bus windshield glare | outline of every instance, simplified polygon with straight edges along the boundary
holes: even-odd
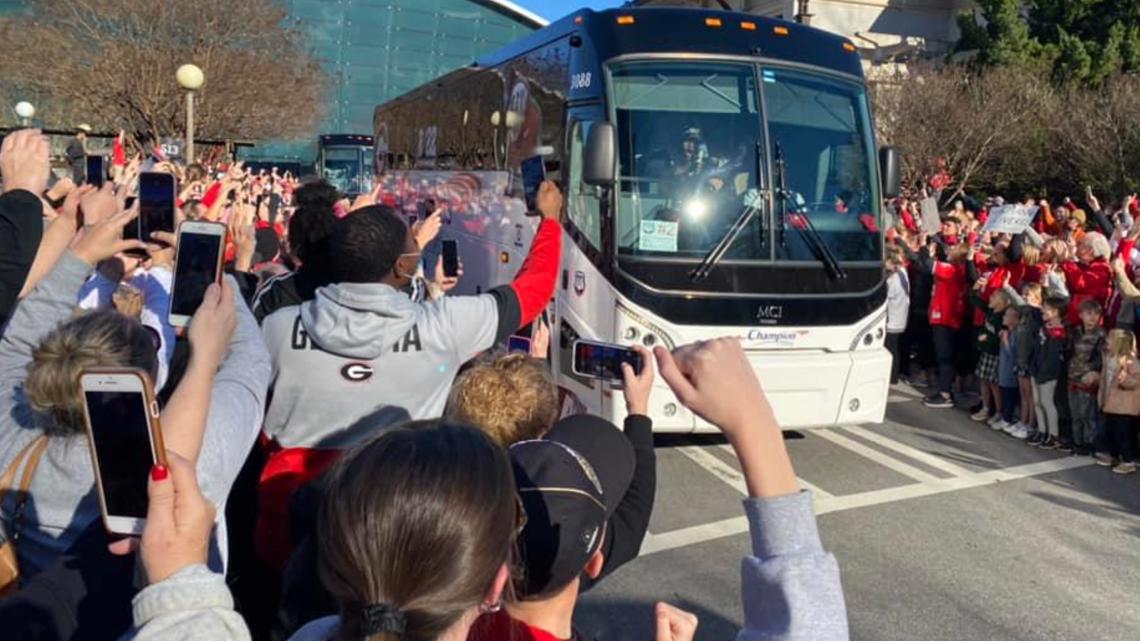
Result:
[[[700,260],[719,242],[739,216],[749,191],[758,188],[757,176],[765,161],[783,159],[771,172],[777,188],[782,178],[787,197],[775,197],[773,210],[754,217],[725,253],[725,260],[766,261],[815,261],[819,259],[796,216],[806,216],[838,262],[879,261],[881,254],[878,223],[878,191],[866,94],[859,85],[818,74],[732,62],[648,61],[615,65],[611,70],[611,84],[618,134],[620,168],[617,241],[620,255],[651,258]],[[767,139],[761,126],[766,121]]]
[[[356,147],[326,147],[324,151],[323,169],[325,179],[342,193],[358,194],[369,191],[365,184],[366,179],[370,183],[370,171],[366,174],[362,165],[361,150]],[[371,154],[366,152],[365,157],[371,160]]]

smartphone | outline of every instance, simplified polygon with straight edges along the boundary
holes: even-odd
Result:
[[[226,226],[218,222],[185,221],[179,227],[174,274],[170,298],[168,321],[173,326],[186,326],[201,303],[209,284],[220,282],[226,233]]]
[[[520,165],[525,201],[528,214],[538,214],[537,197],[540,186],[545,179],[545,166],[542,156],[535,156],[523,160]]]
[[[83,371],[80,378],[83,393],[85,424],[104,524],[109,533],[137,536],[143,531],[148,507],[147,485],[151,469],[155,464],[166,464],[158,407],[148,373],[130,368],[90,368]]]
[[[632,366],[636,374],[640,374],[644,366],[643,360],[640,354],[634,350],[617,345],[589,341],[578,339],[573,346],[573,370],[575,374],[583,377],[622,381],[623,377],[621,363],[628,363]]]
[[[86,158],[86,169],[87,183],[92,185],[98,188],[102,187],[105,181],[106,174],[104,157],[99,155],[88,155]]]
[[[176,181],[173,175],[159,172],[142,172],[139,178],[139,197],[140,211],[138,219],[139,223],[139,238],[145,242],[152,242],[151,234],[156,231],[175,232]]]
[[[457,241],[453,240],[442,240],[442,264],[444,277],[454,277],[458,276],[459,266],[459,261]]]
[[[509,353],[519,352],[529,354],[531,346],[531,339],[523,336],[512,335],[508,337],[507,348]]]

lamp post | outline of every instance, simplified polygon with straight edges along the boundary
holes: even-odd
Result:
[[[201,88],[205,80],[203,71],[194,64],[184,64],[177,69],[176,78],[180,86],[186,90],[186,131],[185,154],[186,164],[194,163],[194,93]]]
[[[14,109],[22,127],[28,127],[35,114],[35,108],[29,101],[20,101],[15,105]]]

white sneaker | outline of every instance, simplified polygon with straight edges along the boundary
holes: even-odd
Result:
[[[1012,435],[1017,429],[1021,424],[1018,422],[1014,422],[1010,423],[1005,423],[1001,430],[1007,434]]]
[[[977,422],[983,422],[988,420],[989,416],[988,410],[984,407],[974,414],[970,415],[970,419]]]
[[[995,420],[990,422],[989,425],[991,430],[999,432],[1005,431],[1009,426],[1009,424],[999,417]]]
[[[1030,432],[1029,428],[1023,425],[1018,425],[1015,430],[1011,435],[1015,438],[1019,440],[1026,440],[1029,436]]]

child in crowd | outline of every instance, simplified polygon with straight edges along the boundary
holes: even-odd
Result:
[[[987,310],[982,326],[978,330],[978,363],[975,371],[981,390],[983,407],[970,418],[976,421],[987,421],[991,426],[1002,420],[1003,403],[999,383],[999,359],[1002,347],[1000,337],[1005,311],[1010,307],[1010,297],[1003,291],[999,290],[992,293],[988,303],[983,303],[980,297],[980,292],[985,285],[985,279],[981,279],[977,283],[972,294],[974,304]]]
[[[1098,415],[1097,397],[1098,385],[1103,364],[1102,355],[1105,345],[1105,330],[1101,327],[1102,311],[1100,303],[1093,299],[1087,299],[1079,305],[1080,324],[1071,331],[1068,353],[1068,397],[1072,422],[1072,437],[1075,454],[1085,456],[1091,454],[1092,438]]]
[[[1109,456],[1097,455],[1098,464],[1112,467],[1113,473],[1128,474],[1135,472],[1135,442],[1137,434],[1136,422],[1140,411],[1140,363],[1136,358],[1134,334],[1125,330],[1115,329],[1108,333],[1100,391],[1099,404],[1104,414],[1105,426],[1105,440]]]
[[[1064,355],[1066,340],[1066,331],[1062,320],[1067,307],[1067,300],[1058,298],[1050,298],[1043,304],[1042,313],[1044,324],[1039,330],[1033,354],[1033,395],[1035,400],[1038,432],[1026,441],[1031,445],[1038,446],[1044,449],[1057,449],[1059,445],[1059,419],[1058,410],[1054,400],[1057,383],[1065,366]]]
[[[1010,306],[1005,309],[1002,319],[1002,328],[999,334],[1000,345],[998,375],[998,382],[1000,393],[1001,418],[990,425],[996,431],[1007,431],[1018,422],[1016,411],[1020,403],[1020,396],[1016,371],[1017,337],[1016,329],[1020,323],[1021,315],[1016,307]]]
[[[1005,432],[1021,440],[1028,439],[1035,423],[1035,404],[1032,380],[1032,356],[1038,333],[1043,323],[1041,307],[1043,296],[1043,289],[1039,283],[1025,283],[1020,294],[1007,284],[1003,287],[1018,309],[1020,320],[1014,331],[1017,347],[1015,366],[1019,393],[1019,404],[1020,410],[1017,422],[1006,428]]]
[[[903,252],[897,245],[888,246],[886,253],[887,285],[887,323],[886,346],[892,357],[890,384],[895,385],[899,380],[900,360],[901,356],[899,348],[900,338],[906,330],[910,309],[910,283],[906,272]]]

